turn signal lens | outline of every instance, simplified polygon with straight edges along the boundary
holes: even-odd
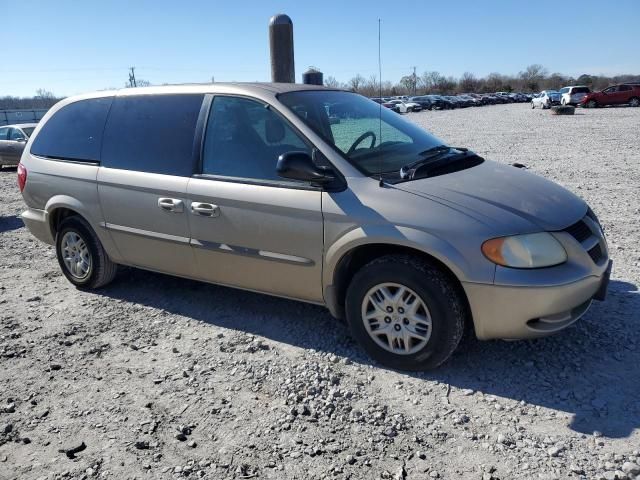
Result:
[[[505,265],[506,263],[502,255],[502,248],[505,238],[496,238],[486,241],[482,245],[482,251],[485,256],[494,263],[501,265]]]
[[[567,259],[567,254],[563,247],[554,236],[546,232],[496,238],[485,241],[482,246],[482,251],[486,258],[499,265],[514,268],[537,268],[548,267],[564,263]]]

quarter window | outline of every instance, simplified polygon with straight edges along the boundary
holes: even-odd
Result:
[[[1,127],[0,130],[0,140],[6,140],[8,139],[9,129],[8,127]]]
[[[99,162],[102,136],[106,118],[112,101],[112,97],[105,97],[78,101],[64,106],[51,117],[43,126],[34,140],[30,150],[32,154],[52,158],[85,161]]]
[[[292,151],[304,151],[311,154],[311,149],[284,119],[269,107],[256,101],[238,97],[216,96],[213,101],[207,126],[202,161],[202,173],[230,177],[278,181],[284,181],[276,172],[277,159],[281,154]]]
[[[194,142],[195,130],[203,99],[203,94],[168,94],[164,95],[148,95],[115,97],[105,129],[102,153],[102,165],[111,168],[179,176],[192,176],[195,167]]]

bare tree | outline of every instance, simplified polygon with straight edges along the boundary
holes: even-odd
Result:
[[[428,93],[437,89],[443,78],[443,77],[439,72],[435,71],[426,71],[419,77],[419,83],[424,93]]]
[[[403,91],[403,93],[408,93],[413,94],[414,88],[416,84],[416,79],[417,78],[412,75],[408,75],[401,78],[399,83]]]
[[[56,98],[54,94],[50,91],[40,88],[42,89],[37,89],[36,92],[35,98],[46,99],[54,99]]]
[[[556,90],[561,88],[562,86],[567,84],[567,77],[559,73],[553,73],[545,80],[544,85],[546,89],[552,89]]]
[[[348,88],[356,92],[359,92],[360,88],[364,83],[365,79],[362,75],[358,74],[356,76],[349,80],[348,84]]]
[[[330,88],[338,88],[340,87],[340,83],[335,77],[331,76],[327,76],[324,82],[325,86],[329,87]]]
[[[499,91],[502,89],[504,81],[504,76],[498,73],[492,72],[494,73],[490,73],[484,81],[484,90],[487,92],[494,92]]]
[[[476,92],[479,82],[473,73],[469,72],[464,72],[460,79],[458,88],[460,92]]]
[[[525,70],[519,73],[518,76],[522,81],[525,88],[534,91],[538,91],[541,83],[545,78],[547,74],[547,70],[541,65],[537,64],[533,64],[528,66]]]

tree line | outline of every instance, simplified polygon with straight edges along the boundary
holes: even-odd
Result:
[[[516,75],[506,75],[494,72],[484,77],[476,77],[472,72],[464,72],[460,78],[444,75],[436,71],[425,71],[422,75],[412,74],[404,76],[396,83],[384,80],[381,86],[378,78],[374,75],[367,78],[358,74],[345,83],[341,83],[334,76],[327,76],[324,83],[329,87],[351,90],[370,97],[379,96],[381,91],[382,96],[435,94],[478,93],[490,93],[499,91],[536,92],[546,89],[558,89],[567,85],[587,85],[593,90],[600,90],[612,84],[628,82],[640,82],[640,75],[630,75],[604,76],[584,74],[576,78],[555,72],[550,74],[542,65],[534,64],[527,67]],[[40,88],[33,97],[20,97],[8,96],[0,97],[0,110],[11,109],[47,109],[62,99],[51,92]],[[136,79],[135,86],[147,86],[152,84],[146,80]],[[126,87],[134,86],[131,77]]]
[[[6,96],[0,97],[0,110],[27,109],[48,109],[63,98],[55,96],[52,92],[42,89],[38,89],[33,97],[22,97]]]
[[[345,83],[341,83],[332,76],[325,77],[325,85],[334,88],[342,88],[354,91],[370,97],[403,95],[442,94],[447,95],[459,93],[490,93],[499,91],[516,92],[537,92],[547,89],[557,89],[569,85],[587,85],[593,90],[600,90],[612,84],[628,82],[640,82],[640,75],[627,75],[607,76],[584,74],[576,78],[556,72],[549,74],[546,68],[538,64],[528,66],[516,75],[506,75],[494,72],[489,74],[485,77],[476,77],[472,72],[464,72],[460,78],[444,75],[436,71],[425,71],[422,75],[414,74],[404,76],[396,83],[389,81],[383,81],[381,86],[375,74],[367,78],[358,74]]]

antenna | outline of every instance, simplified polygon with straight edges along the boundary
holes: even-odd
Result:
[[[379,17],[378,22],[378,57],[379,79],[379,96],[380,100],[379,107],[379,145],[383,144],[382,143],[382,107],[383,109],[382,100],[382,85],[381,52],[381,20]],[[383,187],[382,168],[382,156],[380,156],[379,173],[379,183],[380,187]]]

